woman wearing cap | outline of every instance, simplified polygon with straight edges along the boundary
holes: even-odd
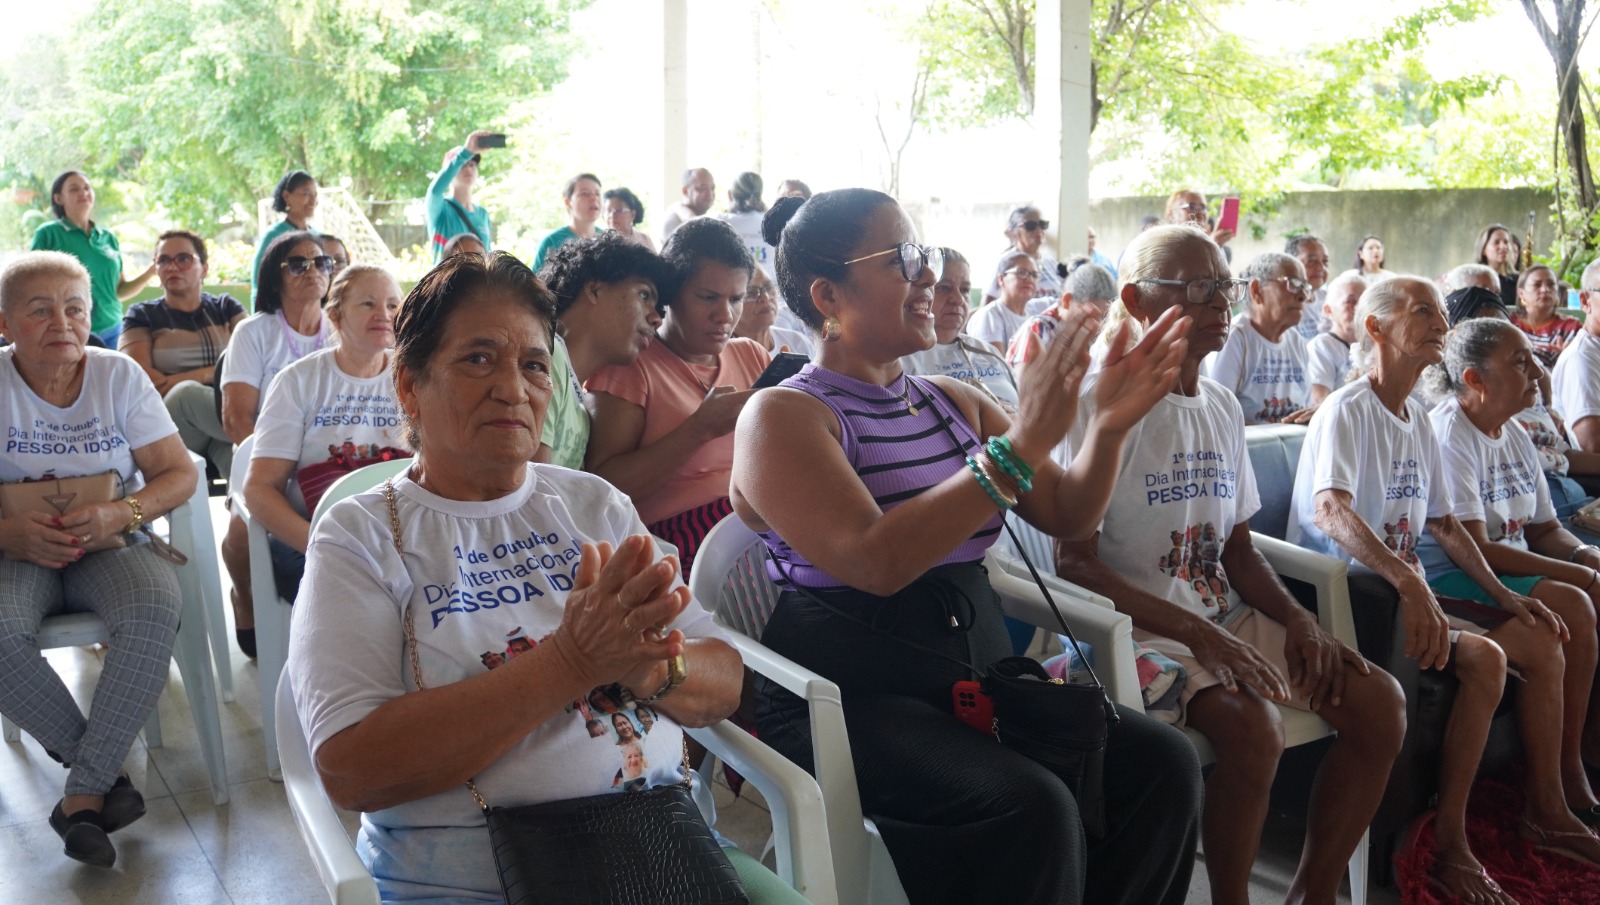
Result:
[[[79,171],[71,170],[59,174],[51,185],[51,210],[57,219],[39,227],[35,232],[30,246],[31,250],[53,250],[65,252],[78,259],[90,272],[93,303],[91,330],[106,347],[116,349],[122,326],[122,302],[136,295],[157,272],[154,263],[132,279],[124,279],[119,243],[114,233],[91,220],[96,195],[86,176]]]
[[[1070,426],[1096,318],[1080,309],[1029,372],[1014,422],[990,397],[957,380],[906,377],[900,358],[935,343],[933,297],[943,256],[917,244],[910,218],[890,196],[868,189],[849,189],[778,201],[764,222],[767,240],[776,244],[784,298],[821,338],[818,360],[776,388],[757,394],[739,423],[732,492],[738,517],[761,534],[773,559],[772,578],[788,582],[762,637],[763,644],[840,684],[863,811],[875,820],[911,902],[1162,904],[1185,900],[1199,807],[1197,760],[1181,734],[1127,708],[1111,731],[1103,781],[1108,827],[1103,838],[1086,838],[1072,791],[1056,775],[952,715],[952,683],[973,676],[932,651],[982,667],[1011,652],[998,600],[980,561],[1001,530],[999,510],[1011,509],[1049,534],[1077,538],[1094,529],[1106,507],[1124,436],[1170,384],[1183,351],[1187,323],[1167,316],[1132,350],[1119,341],[1103,373],[1100,416],[1070,471],[1053,464],[1048,454]],[[800,764],[812,762],[806,702],[762,680],[757,710],[762,738]]]
[[[452,238],[465,233],[474,235],[485,250],[492,250],[492,224],[489,211],[473,201],[473,193],[478,182],[482,148],[481,141],[492,133],[480,130],[470,134],[463,145],[448,152],[443,159],[440,171],[430,183],[426,196],[430,241],[435,263],[442,259],[445,248]]]
[[[251,270],[251,311],[258,311],[259,282],[263,260],[267,250],[281,237],[292,232],[308,232],[314,237],[320,233],[308,224],[314,214],[319,200],[319,188],[315,179],[304,170],[294,170],[285,175],[275,187],[272,197],[272,209],[284,215],[284,219],[271,227],[260,237]]]

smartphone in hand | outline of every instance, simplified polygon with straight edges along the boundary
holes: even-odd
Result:
[[[1227,230],[1236,234],[1238,230],[1238,220],[1240,201],[1239,197],[1228,197],[1223,200],[1221,212],[1216,225],[1217,230]]]
[[[486,149],[497,149],[506,147],[506,135],[502,133],[494,133],[481,136],[478,141],[478,147]]]

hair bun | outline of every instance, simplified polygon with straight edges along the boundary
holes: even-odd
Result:
[[[786,196],[775,201],[762,219],[762,233],[764,241],[775,249],[779,244],[783,230],[796,214],[802,205],[806,203],[806,199],[790,196]]]

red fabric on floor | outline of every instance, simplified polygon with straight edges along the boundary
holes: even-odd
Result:
[[[1472,851],[1502,888],[1522,905],[1600,905],[1600,869],[1534,847],[1517,834],[1524,803],[1520,791],[1502,779],[1484,777],[1476,782],[1469,799],[1467,831]],[[1396,879],[1404,905],[1447,905],[1456,900],[1444,898],[1439,890],[1426,882],[1434,861],[1434,828],[1431,820],[1419,831],[1415,844],[1401,849],[1395,857]]]

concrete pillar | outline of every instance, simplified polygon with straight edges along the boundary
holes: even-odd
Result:
[[[662,31],[663,70],[662,89],[662,169],[660,183],[662,191],[655,210],[662,211],[681,200],[682,174],[688,166],[689,101],[688,78],[688,0],[661,0],[663,24]]]
[[[1090,68],[1092,0],[1036,0],[1036,89],[1035,120],[1043,149],[1041,193],[1037,200],[1046,217],[1055,221],[1055,242],[1061,261],[1085,251],[1089,211],[1089,147],[1091,116]],[[1049,209],[1052,197],[1056,207]]]

